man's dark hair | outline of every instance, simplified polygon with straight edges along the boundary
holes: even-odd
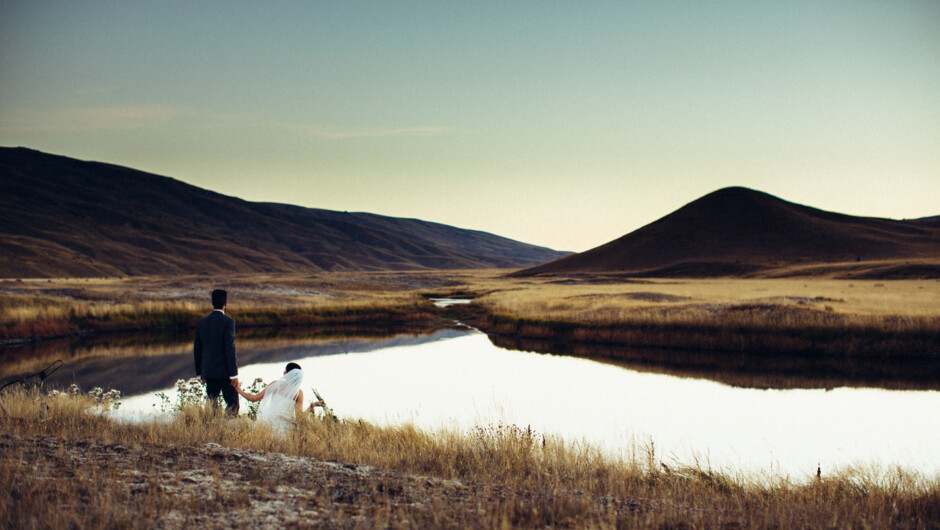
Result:
[[[212,304],[214,309],[222,309],[226,305],[227,301],[227,292],[221,289],[217,289],[211,292],[211,296]]]
[[[299,364],[292,362],[291,362],[287,364],[285,372],[289,372],[293,370],[300,370],[301,368]]]

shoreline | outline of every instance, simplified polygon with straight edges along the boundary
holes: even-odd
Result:
[[[99,405],[89,396],[55,397],[19,392],[4,394],[9,415],[0,415],[0,484],[9,494],[0,499],[0,518],[40,527],[89,526],[106,521],[144,526],[184,526],[222,520],[227,527],[280,527],[285,523],[369,527],[552,527],[647,528],[651,527],[804,528],[854,527],[931,528],[940,518],[940,481],[913,471],[845,468],[797,482],[788,477],[769,479],[715,471],[702,465],[665,465],[652,446],[627,458],[608,458],[592,447],[565,444],[512,425],[467,432],[428,432],[411,426],[383,427],[360,421],[327,422],[304,414],[287,437],[273,436],[269,429],[246,418],[231,419],[201,406],[183,406],[165,423],[144,426],[119,423],[89,411]]]
[[[862,358],[940,358],[940,337],[929,331],[886,332],[871,328],[854,329],[847,327],[788,329],[749,328],[684,324],[667,322],[660,324],[638,323],[604,323],[532,318],[489,313],[482,317],[474,316],[468,321],[489,335],[519,339],[532,339],[572,344],[644,347],[672,350],[699,350],[713,352],[764,352],[775,355],[814,356],[841,355]]]
[[[783,387],[828,388],[839,386],[875,386],[889,389],[940,390],[940,384],[929,377],[940,370],[940,334],[927,330],[886,332],[882,330],[833,326],[813,329],[788,328],[776,329],[721,324],[692,326],[666,320],[658,323],[609,323],[521,317],[495,313],[477,301],[436,308],[428,299],[441,294],[423,294],[423,301],[364,308],[251,308],[231,312],[242,337],[289,330],[301,333],[371,333],[418,332],[436,327],[448,327],[457,322],[468,324],[486,334],[493,343],[500,347],[588,358],[623,365],[627,368],[719,380],[737,386],[765,388]],[[106,316],[102,318],[74,317],[49,323],[43,320],[20,324],[39,331],[71,326],[72,332],[0,340],[0,355],[61,340],[89,340],[141,333],[187,334],[203,314],[195,311],[171,310]],[[466,298],[470,293],[463,291],[449,296]],[[10,335],[9,326],[0,329]]]
[[[667,350],[694,350],[743,353],[761,351],[776,355],[808,356],[847,355],[862,358],[890,358],[901,359],[940,358],[940,335],[931,331],[909,331],[887,332],[872,328],[828,327],[793,329],[746,328],[720,325],[705,326],[666,322],[660,324],[587,322],[572,320],[534,318],[492,313],[470,304],[456,311],[456,318],[491,336],[522,341],[530,340],[579,345],[599,345],[653,348]],[[136,314],[117,315],[116,319],[77,318],[66,320],[34,320],[0,327],[0,350],[56,340],[128,333],[150,333],[191,331],[202,314],[169,312],[141,317]],[[363,326],[368,329],[390,329],[416,324],[427,325],[449,321],[447,309],[403,307],[401,311],[394,309],[311,312],[275,311],[271,310],[231,313],[236,320],[237,329],[338,328]],[[138,324],[143,321],[160,322],[168,319],[180,321],[169,325]],[[29,334],[23,337],[22,330],[29,330]]]
[[[939,281],[782,280],[728,279],[719,280],[651,279],[626,281],[596,275],[526,279],[507,279],[501,271],[386,272],[232,277],[221,286],[236,292],[240,304],[229,308],[239,331],[288,329],[393,330],[451,324],[451,318],[472,325],[501,345],[544,352],[599,358],[658,369],[686,371],[691,366],[693,374],[728,371],[746,365],[733,381],[750,381],[761,369],[779,375],[793,370],[808,377],[823,376],[813,386],[827,386],[849,372],[851,381],[891,381],[899,375],[893,364],[904,365],[900,378],[913,389],[924,385],[923,375],[940,371]],[[0,285],[0,354],[59,340],[81,340],[121,333],[186,333],[207,313],[205,293],[209,287],[203,278],[138,277],[122,279],[89,280],[61,279]],[[473,302],[437,308],[430,298],[469,299]],[[622,354],[623,348],[656,350],[644,355]],[[690,361],[687,352],[699,352],[702,358]]]

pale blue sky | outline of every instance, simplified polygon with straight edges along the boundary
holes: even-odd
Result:
[[[653,2],[257,2],[5,1],[0,8],[0,146],[22,145],[57,154],[127,165],[246,199],[418,218],[486,231],[553,248],[582,251],[619,237],[714,189],[741,184],[802,203],[851,214],[899,218],[940,215],[940,1]]]

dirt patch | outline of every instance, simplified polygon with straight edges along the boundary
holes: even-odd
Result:
[[[785,296],[783,297],[773,297],[761,299],[753,302],[756,303],[761,303],[765,302],[770,303],[780,302],[787,303],[794,303],[798,305],[802,305],[822,303],[844,303],[845,299],[837,299],[821,296],[809,297]]]
[[[538,277],[547,279],[544,283],[548,284],[567,285],[601,285],[624,284],[650,284],[650,281],[637,279],[626,274],[606,273],[577,273],[555,274],[548,273],[544,274],[539,274]],[[513,273],[506,276],[509,277],[524,277],[527,275],[520,275]]]
[[[565,298],[572,299],[595,298],[623,298],[632,300],[659,303],[681,302],[685,301],[694,300],[690,297],[673,295],[663,293],[649,292],[633,292],[627,293],[609,295],[607,294],[589,294],[572,296]]]
[[[157,527],[262,528],[311,527],[494,527],[524,507],[561,506],[587,516],[622,518],[637,512],[657,508],[658,503],[627,498],[595,497],[579,491],[551,491],[538,488],[522,489],[498,485],[468,483],[361,466],[275,453],[228,448],[212,443],[194,447],[174,447],[129,443],[110,443],[87,439],[62,439],[44,436],[23,436],[0,435],[0,461],[6,467],[28,462],[29,477],[10,486],[15,499],[25,491],[63,486],[63,481],[87,481],[100,491],[121,492],[108,497],[111,513],[132,513],[139,505],[159,506],[151,516]],[[545,520],[549,524],[569,526],[578,521]],[[81,508],[61,506],[65,510]]]

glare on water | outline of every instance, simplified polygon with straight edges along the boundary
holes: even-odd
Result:
[[[575,442],[582,441],[628,457],[654,443],[656,457],[667,464],[704,464],[715,469],[810,476],[820,464],[824,470],[856,463],[894,465],[940,475],[940,432],[923,412],[940,410],[940,392],[842,388],[831,390],[764,390],[737,388],[706,380],[638,372],[579,358],[506,350],[495,347],[483,333],[447,331],[415,344],[396,345],[366,352],[293,358],[306,370],[304,388],[316,387],[339,416],[382,424],[412,423],[426,429],[455,428],[463,430],[500,423],[534,428],[537,432]],[[244,365],[239,374],[244,386],[258,376],[268,383],[281,375],[285,362]],[[122,410],[142,412],[153,409],[154,394],[125,398]]]

